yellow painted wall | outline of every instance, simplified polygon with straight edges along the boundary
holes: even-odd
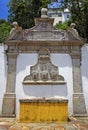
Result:
[[[68,103],[66,102],[54,102],[56,103],[52,102],[20,102],[20,122],[66,122],[68,119]]]

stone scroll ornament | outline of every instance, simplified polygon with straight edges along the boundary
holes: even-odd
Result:
[[[28,75],[24,78],[23,83],[24,84],[36,84],[34,83],[45,84],[47,83],[50,84],[48,83],[52,84],[56,84],[65,83],[65,81],[63,77],[64,76],[59,75],[58,68],[58,67],[52,64],[50,58],[50,53],[48,49],[43,47],[43,48],[40,49],[38,55],[38,59],[37,63],[33,66],[30,67],[30,75]]]

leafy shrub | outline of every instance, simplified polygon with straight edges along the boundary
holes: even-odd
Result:
[[[8,37],[9,33],[11,29],[11,27],[10,23],[2,19],[0,19],[0,43],[4,42],[5,38]]]

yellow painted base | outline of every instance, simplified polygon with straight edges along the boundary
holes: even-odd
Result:
[[[35,102],[34,101],[32,102],[25,102],[21,101],[20,104],[20,122],[66,122],[68,119],[68,102],[64,101],[66,102],[62,101],[64,102],[53,102],[55,101],[51,102],[53,101],[48,102],[50,101],[46,102],[37,102],[39,101]]]

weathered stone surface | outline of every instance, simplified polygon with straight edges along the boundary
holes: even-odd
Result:
[[[22,123],[22,125],[19,123],[16,124],[11,126],[9,130],[30,130],[30,127],[27,127],[25,123],[24,126]]]
[[[19,125],[17,124],[12,126],[8,129],[11,130],[22,130],[22,127]]]
[[[7,72],[8,70],[7,76],[7,80],[8,78],[6,86],[6,91],[4,95],[2,107],[2,115],[7,117],[11,117],[15,116],[15,107],[16,103],[15,105],[16,98],[15,93],[15,88],[16,74],[16,69],[17,55],[19,54],[15,53],[15,54],[8,53],[8,58],[7,56],[8,62],[8,68]]]
[[[15,97],[13,96],[13,97],[10,97],[5,95],[3,100],[3,109],[2,109],[2,114],[3,114],[3,116],[8,116],[9,117],[9,116],[15,116]],[[9,105],[7,105],[8,103]],[[13,97],[14,97],[14,98]]]
[[[74,110],[73,108],[74,114],[74,115],[77,114],[86,114],[86,108],[84,100],[84,95],[80,93],[81,94],[73,94],[73,106]]]
[[[9,122],[1,122],[0,120],[0,130],[8,130],[11,125],[13,125],[13,123]]]
[[[64,126],[65,130],[79,130],[77,129],[72,125],[66,125]]]
[[[33,130],[50,130],[50,126],[37,126],[32,129]]]
[[[83,124],[77,123],[72,125],[78,130],[88,130],[88,124]]]
[[[31,129],[25,126],[24,127],[23,125],[22,130],[29,130]]]
[[[19,123],[19,122],[18,120],[13,118],[14,119],[10,118],[12,119],[8,118],[0,118],[0,130],[88,130],[88,118],[85,119],[71,118],[72,120],[69,122],[61,124],[62,123]]]
[[[54,130],[64,130],[66,129],[62,126],[56,126],[55,125]]]
[[[81,60],[81,57],[80,56],[79,57],[72,56],[72,61],[73,75],[73,113],[74,115],[79,114],[86,114],[86,108],[84,98],[82,87],[82,83],[81,70],[81,62],[80,64]],[[79,56],[80,55],[80,50],[79,52]]]
[[[7,126],[0,126],[0,130],[8,130],[9,127]]]
[[[75,41],[73,40],[77,41],[81,41],[81,38],[76,35],[75,34],[76,30],[71,28],[68,29],[68,31],[62,30],[58,29],[60,30],[55,29],[52,24],[53,24],[54,19],[49,18],[48,19],[46,14],[42,14],[42,16],[41,16],[42,18],[36,18],[35,21],[35,26],[32,28],[27,29],[23,30],[22,31],[21,27],[18,26],[15,31],[15,28],[14,27],[13,35],[10,35],[9,38],[5,39],[8,41],[13,40],[17,41],[15,40],[26,41],[47,41],[45,40],[50,41],[66,41],[70,40]],[[43,13],[45,13],[45,9],[44,8]]]

